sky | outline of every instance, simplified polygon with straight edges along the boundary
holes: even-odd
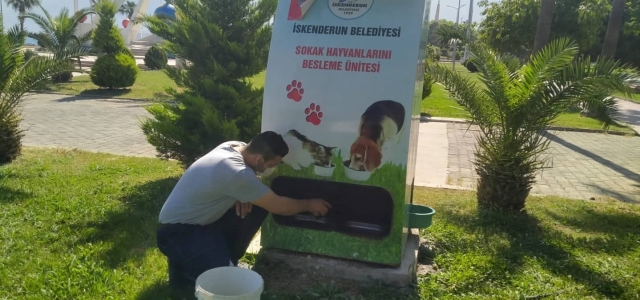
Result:
[[[42,6],[54,16],[64,7],[68,7],[70,11],[73,11],[74,4],[74,0],[41,0]],[[457,0],[441,0],[440,19],[455,21],[456,17],[458,2]],[[18,13],[7,7],[5,0],[1,0],[3,7],[3,20],[5,28],[18,24]],[[469,0],[460,0],[460,5],[464,5],[460,10],[461,23],[467,20],[469,11]],[[478,0],[474,0],[473,19],[474,22],[479,22],[481,19],[481,10],[477,4]],[[147,14],[151,14],[159,6],[164,4],[164,0],[151,0]],[[438,0],[431,0],[430,20],[434,20]],[[25,20],[25,26],[27,30],[34,31],[38,29],[34,23],[30,20]],[[78,8],[89,7],[90,0],[78,0]],[[124,17],[123,15],[118,14],[116,18],[120,27]],[[41,13],[38,7],[34,12]],[[488,2],[496,2],[500,0],[491,0]]]

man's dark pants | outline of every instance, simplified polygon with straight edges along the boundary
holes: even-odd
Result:
[[[168,259],[169,269],[169,284],[175,288],[195,288],[195,281],[199,275],[210,269],[230,265],[230,261],[236,267],[239,259],[243,257],[251,241],[261,226],[268,213],[262,208],[253,205],[251,212],[246,215],[244,219],[237,215],[235,206],[215,222],[206,226],[182,224],[161,224],[157,232],[157,241],[159,249]]]

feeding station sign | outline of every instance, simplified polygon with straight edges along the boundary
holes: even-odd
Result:
[[[280,0],[276,12],[267,68],[263,106],[262,131],[271,130],[282,134],[289,147],[289,153],[274,173],[263,178],[278,195],[299,198],[323,198],[334,206],[325,217],[319,218],[306,214],[286,217],[274,215],[268,218],[262,228],[262,246],[395,266],[399,265],[408,232],[411,196],[415,167],[430,0]]]

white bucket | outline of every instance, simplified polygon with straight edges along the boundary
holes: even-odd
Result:
[[[264,282],[261,276],[257,273],[251,270],[237,267],[220,267],[206,271],[199,276],[196,281],[196,290],[195,295],[198,300],[259,300],[264,288]]]

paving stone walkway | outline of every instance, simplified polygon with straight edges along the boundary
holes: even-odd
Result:
[[[22,129],[26,130],[23,144],[27,146],[35,146],[73,148],[96,152],[103,152],[124,155],[151,157],[155,156],[155,148],[148,144],[139,126],[139,118],[149,115],[143,107],[144,102],[137,102],[124,100],[93,99],[78,97],[49,94],[30,95],[23,103],[23,116]]]
[[[537,177],[537,182],[531,193],[550,195],[556,195],[570,198],[587,199],[601,195],[607,195],[623,201],[640,203],[640,137],[630,137],[611,135],[562,131],[549,131],[548,136],[551,142],[548,152],[549,161],[545,169]],[[456,123],[447,123],[447,135],[449,145],[448,184],[470,188],[474,188],[477,176],[473,169],[475,137],[479,132],[476,126]]]
[[[629,101],[624,100],[620,100],[616,103],[618,104],[618,109],[620,114],[619,118],[623,121],[629,124],[630,127],[638,133],[640,134],[640,103]]]
[[[93,99],[60,95],[39,94],[30,96],[23,104],[23,129],[27,130],[23,143],[28,146],[75,148],[82,150],[136,156],[155,157],[155,150],[147,141],[139,126],[139,119],[150,115],[142,107],[147,103],[123,100]],[[580,199],[601,195],[609,195],[624,201],[640,203],[640,137],[627,137],[589,133],[551,131],[549,136],[552,140],[550,152],[551,158],[549,167],[538,177],[538,183],[534,188],[533,193],[555,195]],[[423,186],[458,188],[473,188],[475,183],[472,161],[477,129],[464,124],[429,122],[420,124],[420,134],[415,184]],[[626,107],[635,110],[634,105]]]

